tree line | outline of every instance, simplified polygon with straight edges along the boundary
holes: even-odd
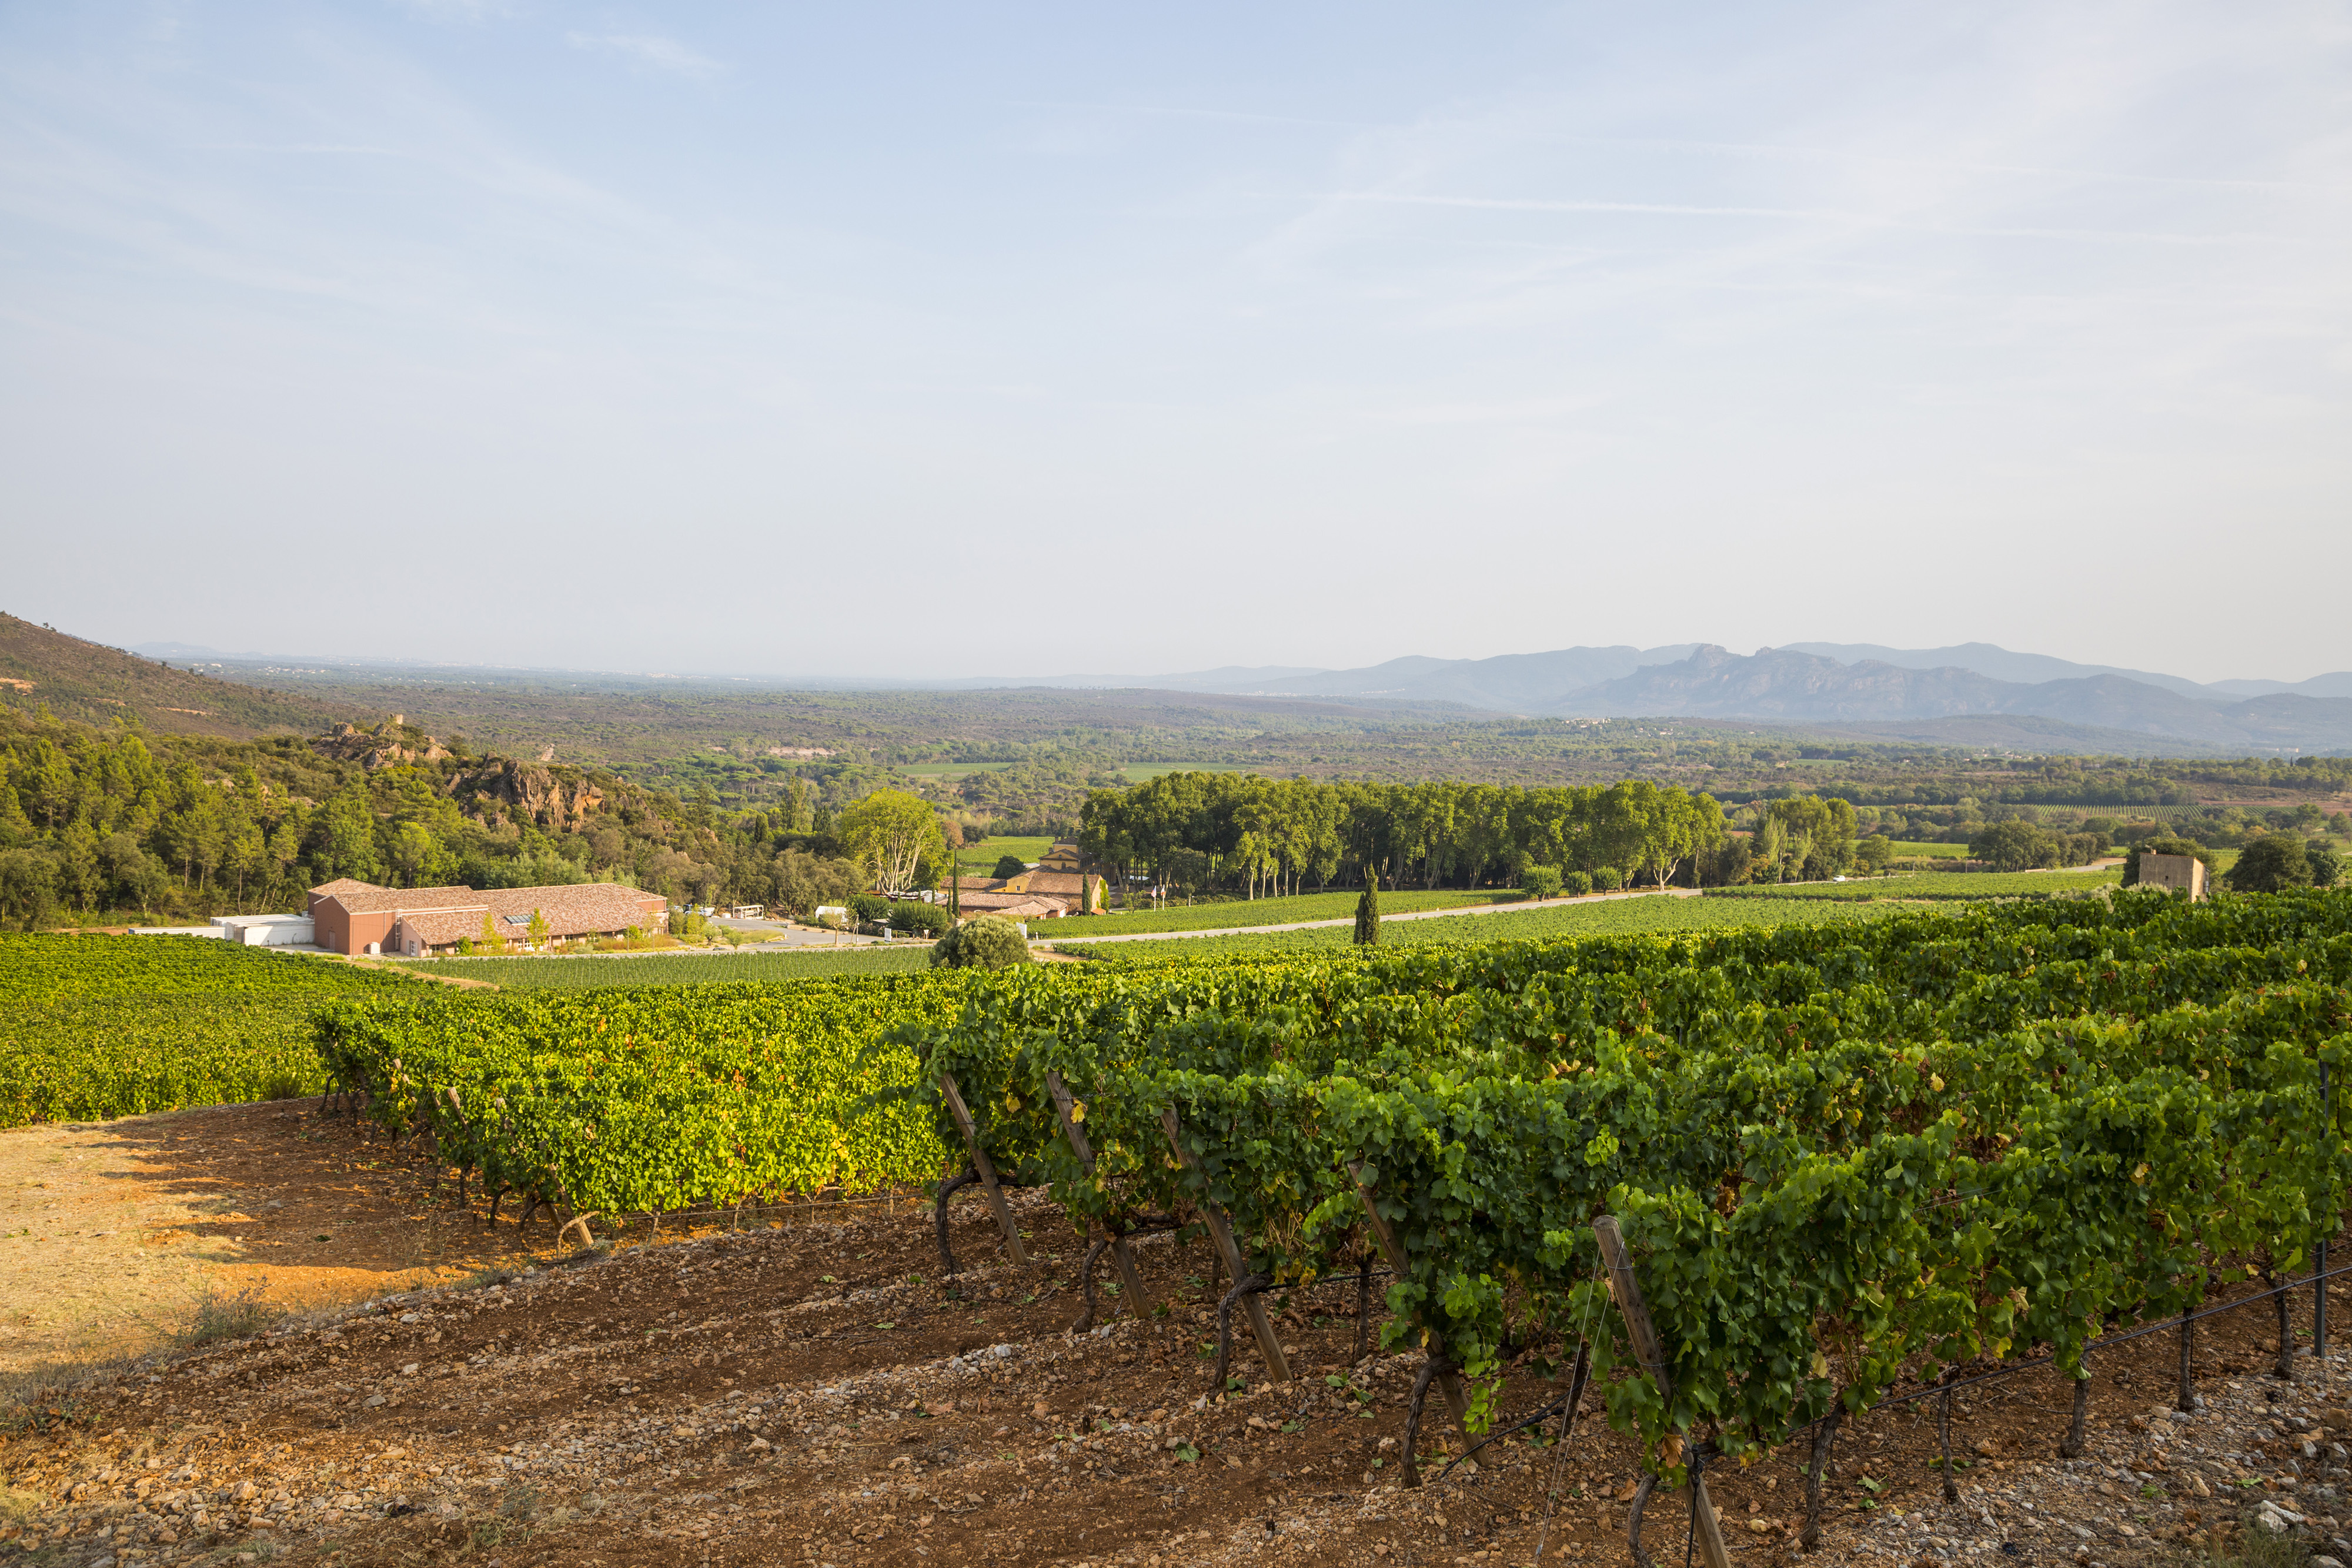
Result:
[[[1735,834],[1713,796],[1638,779],[1603,786],[1528,787],[1469,783],[1333,783],[1221,773],[1179,772],[1123,790],[1095,791],[1082,810],[1081,847],[1089,859],[1159,883],[1203,891],[1228,890],[1253,897],[1337,885],[1360,886],[1372,872],[1386,886],[1428,888],[1517,883],[1537,866],[1580,873],[1602,888],[1815,878],[1841,873],[1855,862],[1857,818],[1845,800],[1805,795],[1759,807],[1753,832]]]

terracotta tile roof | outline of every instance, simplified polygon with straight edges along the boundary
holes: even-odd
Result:
[[[377,885],[346,877],[336,879],[310,890],[310,894],[314,899],[363,892],[383,891]]]
[[[455,886],[407,889],[389,889],[362,885],[365,891],[336,892],[327,895],[350,914],[415,910],[424,911],[471,906],[479,909],[483,895],[468,886]]]
[[[428,946],[446,946],[481,937],[484,913],[492,915],[494,930],[503,940],[524,941],[530,915],[536,908],[547,920],[551,939],[619,933],[632,926],[655,927],[665,919],[668,904],[663,896],[613,883],[488,891],[475,894],[471,905],[403,916],[402,925]]]
[[[494,891],[479,895],[496,915],[527,922],[534,908],[542,913],[555,936],[620,931],[631,925],[646,925],[667,917],[668,901],[662,895],[615,883],[601,883]]]
[[[1021,894],[979,894],[965,895],[961,899],[961,913],[967,916],[984,913],[1004,915],[1011,918],[1041,917],[1067,913],[1073,906],[1071,901],[1057,897]]]
[[[1000,891],[1004,887],[1008,879],[963,875],[953,879],[953,884],[961,893],[987,893]]]
[[[1082,878],[1079,873],[1040,870],[1030,873],[1027,883],[1028,891],[1033,894],[1066,896],[1075,901],[1082,896]],[[1096,873],[1084,873],[1083,882],[1099,885],[1102,879]]]

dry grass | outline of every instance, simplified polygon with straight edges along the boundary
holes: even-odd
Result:
[[[184,1355],[220,1342],[253,1338],[289,1314],[287,1307],[263,1301],[265,1281],[229,1294],[209,1285],[192,1305],[187,1322],[170,1337],[172,1351]]]

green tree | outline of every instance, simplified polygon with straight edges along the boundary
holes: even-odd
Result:
[[[55,904],[56,864],[49,855],[35,849],[17,849],[0,852],[0,919],[15,919],[27,931],[37,928],[49,914]]]
[[[2023,821],[2008,821],[1989,824],[1971,837],[1969,846],[1971,857],[1989,862],[1995,871],[2008,873],[2054,866],[2061,856],[2062,846],[2056,837],[2035,823]]]
[[[1768,816],[1782,824],[1785,835],[1785,859],[1790,875],[1800,880],[1821,880],[1844,872],[1852,862],[1859,826],[1853,806],[1843,799],[1805,795],[1769,803]]]
[[[822,858],[798,849],[791,849],[775,857],[772,869],[774,902],[792,911],[798,918],[810,919],[819,905],[844,905],[856,888],[856,869],[849,861]]]
[[[926,863],[946,856],[945,840],[936,811],[919,797],[898,789],[882,788],[843,810],[836,824],[835,836],[851,858],[868,870],[875,885],[886,894],[897,894],[913,888]]]
[[[1355,915],[1354,944],[1360,946],[1378,946],[1381,936],[1379,905],[1379,876],[1377,869],[1368,867],[1364,888],[1360,897]]]
[[[991,874],[995,880],[1007,880],[1021,875],[1029,868],[1018,856],[1008,853],[1000,857]]]
[[[2322,888],[2333,887],[2340,879],[2344,871],[2345,857],[2342,852],[2334,846],[2319,841],[2308,841],[2305,846],[2305,856],[2311,875],[2311,885]]]
[[[526,926],[527,945],[535,949],[544,947],[551,932],[550,925],[540,909],[534,907]]]
[[[995,915],[982,915],[963,923],[942,937],[930,950],[929,963],[932,967],[951,967],[1003,968],[1034,961],[1027,942],[1015,923]]]
[[[0,781],[0,847],[7,847],[25,842],[36,836],[37,831],[32,822],[23,810],[17,792],[4,781]]]
[[[371,802],[355,783],[335,795],[315,817],[312,826],[311,860],[315,874],[321,883],[343,876],[368,882],[382,873],[375,846],[375,819]]]
[[[2313,879],[2307,851],[2301,836],[2291,831],[2271,833],[2256,839],[2241,849],[2236,862],[2223,878],[2229,887],[2235,892],[2270,893],[2310,884]]]
[[[1856,847],[1855,862],[1871,875],[1881,874],[1894,855],[1894,842],[1882,833],[1875,833],[1860,841]]]
[[[390,834],[386,853],[403,886],[423,887],[442,874],[446,857],[440,840],[423,824],[412,821],[399,824]]]

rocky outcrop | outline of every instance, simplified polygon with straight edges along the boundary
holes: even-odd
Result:
[[[393,722],[367,728],[342,722],[324,735],[312,738],[310,744],[320,756],[335,760],[359,763],[370,772],[394,766],[426,764],[441,760],[453,755],[429,735],[411,743],[397,716]]]
[[[576,772],[506,759],[452,776],[445,792],[461,800],[471,797],[479,803],[497,802],[496,810],[512,819],[528,820],[543,831],[582,831],[592,817],[608,808],[604,793],[594,781]]]

